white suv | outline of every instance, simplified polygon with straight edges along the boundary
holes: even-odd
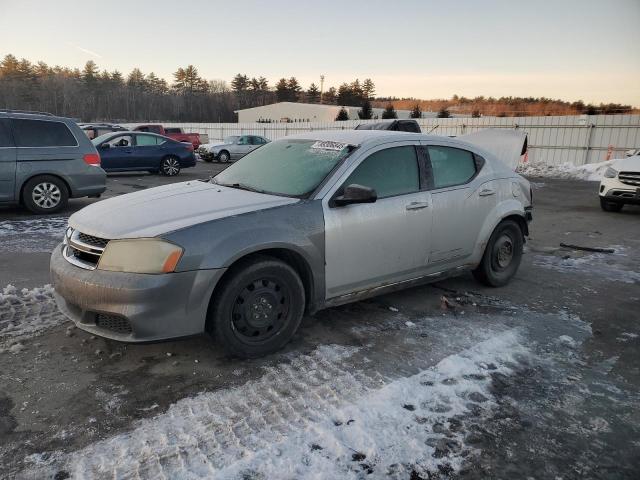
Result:
[[[620,211],[625,204],[633,204],[640,205],[640,155],[635,155],[627,158],[613,161],[611,166],[605,171],[604,176],[600,184],[599,193],[601,206],[603,210],[616,212]]]

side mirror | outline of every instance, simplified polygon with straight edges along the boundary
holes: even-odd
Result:
[[[350,204],[373,203],[377,201],[377,194],[375,190],[369,187],[357,184],[350,184],[344,188],[343,194],[334,198],[332,203],[336,206],[345,206]]]
[[[111,147],[110,144],[106,143],[104,143],[100,145],[100,148],[103,149],[109,149]]]

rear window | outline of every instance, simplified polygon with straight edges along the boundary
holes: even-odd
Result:
[[[428,151],[433,173],[434,187],[436,189],[465,184],[475,176],[476,172],[476,164],[472,153],[468,151],[452,147],[438,146],[429,146]]]
[[[14,147],[13,139],[9,127],[8,120],[0,119],[0,147]]]
[[[165,133],[178,134],[182,133],[181,129],[179,128],[165,128]]]
[[[13,119],[14,134],[16,146],[21,147],[53,147],[76,146],[79,145],[72,133],[64,123],[56,121],[30,120],[28,119]]]

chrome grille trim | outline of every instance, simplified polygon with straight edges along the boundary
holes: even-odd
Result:
[[[640,186],[640,172],[619,172],[618,177],[619,181],[623,183],[636,186]]]
[[[69,227],[64,237],[63,256],[68,262],[78,267],[89,270],[95,270],[102,254],[109,240],[100,238],[85,234]]]

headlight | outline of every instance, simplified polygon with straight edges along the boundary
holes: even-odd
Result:
[[[113,240],[109,241],[99,261],[97,268],[102,270],[133,273],[159,274],[173,272],[183,253],[183,249],[175,244],[159,239],[133,239],[131,240]]]
[[[608,167],[605,172],[604,175],[604,177],[609,178],[616,178],[618,174],[618,172],[614,169],[610,167]]]

